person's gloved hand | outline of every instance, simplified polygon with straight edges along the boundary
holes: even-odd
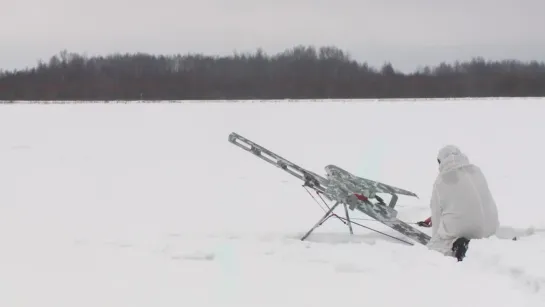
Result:
[[[431,217],[427,218],[426,220],[417,222],[416,224],[419,226],[424,227],[431,227],[432,225]]]
[[[425,221],[420,221],[416,223],[418,226],[425,227],[429,227],[427,228],[431,227],[431,224],[429,222]]]

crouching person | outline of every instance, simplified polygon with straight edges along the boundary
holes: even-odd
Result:
[[[428,248],[449,256],[456,257],[460,262],[464,257],[471,239],[478,239],[487,238],[495,234],[499,226],[498,212],[494,199],[490,191],[485,177],[479,167],[469,162],[468,158],[455,146],[449,145],[440,150],[437,157],[439,165],[439,173],[434,184],[430,203],[431,213],[431,219],[419,223],[420,226],[432,227],[432,236],[428,244]]]

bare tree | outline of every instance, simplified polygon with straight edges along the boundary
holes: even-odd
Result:
[[[490,61],[478,57],[466,62],[442,63],[435,67],[421,67],[413,73],[399,73],[389,61],[378,69],[351,59],[348,53],[333,46],[319,47],[299,45],[274,55],[268,55],[259,47],[255,53],[235,53],[230,56],[209,56],[200,54],[152,55],[143,53],[129,54],[113,54],[106,56],[88,57],[63,50],[46,61],[39,61],[34,68],[10,71],[0,71],[0,100],[136,100],[219,99],[345,98],[392,98],[492,96],[545,96],[545,64],[534,61],[527,63],[514,60]]]

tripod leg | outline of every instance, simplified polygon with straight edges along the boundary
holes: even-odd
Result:
[[[330,217],[330,215],[333,211],[339,204],[339,202],[336,202],[327,212],[309,231],[301,238],[301,241],[303,241],[318,227]]]
[[[352,223],[351,223],[348,210],[348,207],[346,203],[343,203],[345,211],[345,215],[346,215],[347,222],[349,229],[351,235],[353,235]]]

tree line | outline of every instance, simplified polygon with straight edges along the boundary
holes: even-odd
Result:
[[[0,71],[0,100],[165,100],[268,99],[397,98],[516,97],[530,97],[545,96],[545,63],[536,61],[524,62],[514,60],[490,61],[477,57],[467,62],[442,63],[434,67],[425,67],[411,73],[400,73],[389,62],[378,68],[353,60],[348,53],[335,47],[297,46],[274,55],[267,55],[260,48],[253,53],[235,53],[230,56],[210,56],[199,54],[173,55],[154,55],[139,53],[88,57],[84,55],[63,51],[51,57],[48,62],[41,61],[34,67],[22,70]]]

